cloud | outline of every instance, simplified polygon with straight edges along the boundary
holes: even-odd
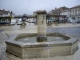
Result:
[[[18,15],[19,14],[24,14],[24,13],[28,14],[32,14],[34,11],[39,10],[45,10],[49,11],[55,8],[55,7],[59,7],[64,6],[70,7],[80,4],[79,2],[80,0],[0,0],[0,9],[12,10],[14,13]]]

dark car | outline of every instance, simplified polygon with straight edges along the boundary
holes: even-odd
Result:
[[[9,22],[1,21],[0,20],[0,25],[2,25],[11,24]]]
[[[80,23],[80,20],[78,20],[77,23]]]

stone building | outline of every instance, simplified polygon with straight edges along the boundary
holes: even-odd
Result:
[[[47,13],[54,15],[66,15],[67,13],[66,12],[68,9],[70,9],[64,6],[62,6],[64,7],[56,8]],[[64,20],[64,17],[59,17],[59,20]],[[51,17],[50,19],[56,19],[52,17]],[[65,11],[65,13],[63,13],[64,11]]]
[[[34,11],[33,13],[33,17],[34,16],[38,15],[35,13],[38,11]]]
[[[0,10],[0,23],[1,25],[10,24],[12,20],[10,19],[13,19],[15,15],[12,11],[7,11],[4,9],[2,10]]]
[[[70,17],[75,20],[78,21],[76,20],[80,20],[80,5],[77,5],[70,8]]]
[[[0,17],[5,17],[10,16],[14,17],[15,14],[11,11],[7,11],[4,9],[2,10],[0,10]]]
[[[63,7],[57,8],[54,9],[50,11],[51,14],[56,15],[61,15],[59,14],[65,10],[67,10],[70,9],[64,6]]]

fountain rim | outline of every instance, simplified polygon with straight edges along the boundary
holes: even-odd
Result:
[[[17,46],[18,47],[31,47],[29,46],[34,47],[35,46],[36,47],[40,47],[42,45],[46,47],[46,46],[51,45],[58,46],[62,46],[66,45],[67,46],[72,45],[77,41],[79,40],[71,36],[64,34],[60,34],[68,37],[69,37],[71,38],[65,41],[63,41],[59,42],[61,41],[57,42],[59,41],[53,42],[47,42],[35,43],[27,43],[23,42],[15,41],[15,38],[19,35],[21,34],[16,34],[18,35],[13,36],[6,41],[5,40],[6,44],[8,44],[6,43]],[[24,32],[23,34],[25,34]],[[31,32],[30,34],[32,34]],[[36,34],[36,33],[35,32],[35,34]]]

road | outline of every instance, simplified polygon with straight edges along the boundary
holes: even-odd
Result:
[[[3,31],[5,30],[0,30],[0,33]]]
[[[73,28],[69,27],[71,28],[51,28],[47,29],[47,32],[55,32],[68,34],[74,36],[78,38],[80,38],[80,27],[71,27]]]

